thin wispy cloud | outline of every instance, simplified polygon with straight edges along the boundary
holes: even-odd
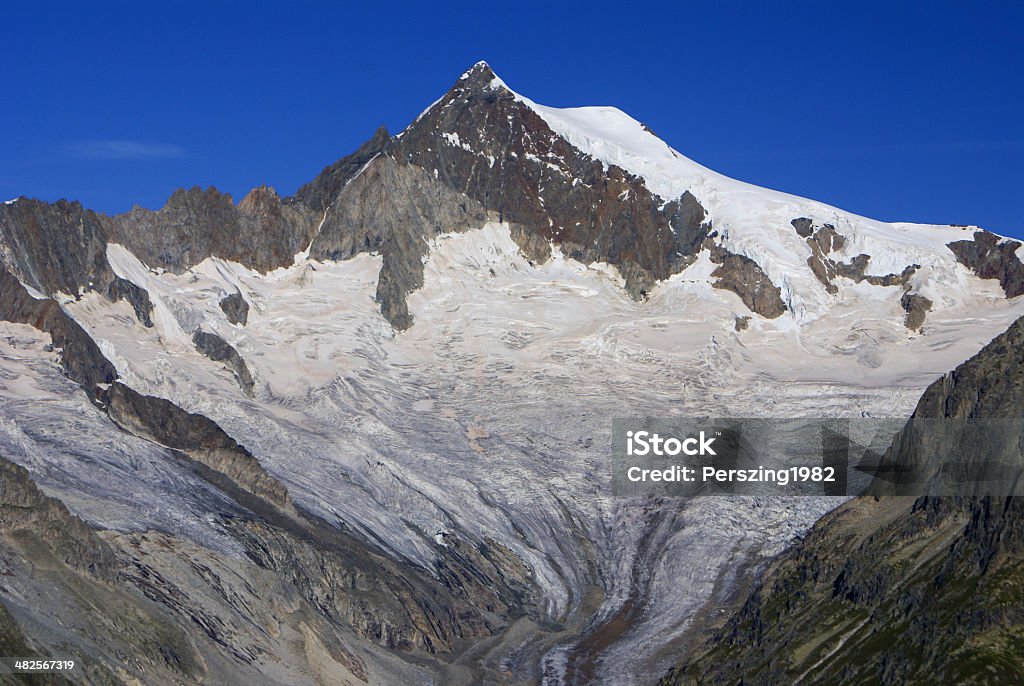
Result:
[[[189,152],[182,146],[160,142],[119,139],[95,140],[81,141],[70,146],[70,151],[74,156],[85,159],[102,160],[122,160],[127,161],[136,160],[171,159],[185,158]]]

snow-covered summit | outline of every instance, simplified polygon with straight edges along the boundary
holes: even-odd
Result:
[[[971,248],[978,227],[881,222],[827,204],[728,178],[682,155],[631,116],[614,107],[556,108],[542,105],[511,89],[485,62],[478,62],[457,80],[451,91],[429,108],[401,136],[407,158],[514,222],[534,227],[546,242],[567,243],[586,260],[610,263],[622,271],[633,293],[648,293],[652,284],[685,271],[702,250],[709,250],[712,261],[720,265],[718,283],[739,291],[750,281],[743,297],[748,306],[757,299],[755,291],[778,288],[778,305],[753,310],[769,318],[784,310],[797,324],[825,316],[837,303],[852,299],[884,299],[902,304],[903,309],[971,306],[977,293],[978,277],[999,278],[1007,297],[1017,296],[1024,287],[1006,283],[1024,279],[1024,267],[1013,254],[1014,245],[996,237],[993,245]],[[999,267],[982,266],[994,258]],[[721,275],[732,268],[732,278]]]

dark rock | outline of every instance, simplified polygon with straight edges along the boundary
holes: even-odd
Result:
[[[1024,409],[1024,318],[1017,321],[983,348],[980,352],[929,386],[916,406],[914,417],[931,418],[969,417],[990,418],[1017,418]]]
[[[848,263],[833,262],[834,269],[836,274],[858,283],[863,281],[873,285],[886,287],[890,286],[907,285],[909,280],[920,266],[915,264],[909,265],[899,274],[874,275],[865,274],[871,257],[863,253],[855,257]]]
[[[251,396],[255,384],[244,360],[236,349],[215,333],[209,333],[197,328],[193,335],[193,340],[198,351],[214,361],[223,362],[225,367],[232,371],[239,385],[246,394]]]
[[[813,254],[808,258],[807,263],[812,272],[815,276],[824,286],[829,294],[834,294],[838,292],[838,287],[831,281],[836,275],[835,263],[831,260],[823,257],[817,254]]]
[[[545,121],[498,82],[488,66],[481,63],[465,74],[444,97],[394,141],[390,154],[420,167],[441,182],[478,202],[501,220],[521,227],[520,231],[538,236],[533,245],[549,241],[562,247],[564,254],[586,263],[602,261],[619,267],[631,296],[641,298],[654,283],[686,268],[702,244],[708,230],[703,223],[706,213],[692,195],[662,199],[652,193],[641,179],[616,166],[608,166],[582,153],[552,131]],[[531,250],[533,260],[540,251]]]
[[[123,429],[183,452],[196,461],[223,475],[249,492],[285,510],[293,508],[285,486],[269,475],[255,457],[226,433],[213,421],[202,415],[187,412],[168,400],[143,395],[117,381],[100,395],[110,417]]]
[[[93,289],[104,294],[115,277],[106,260],[107,235],[99,215],[82,207],[79,203],[62,200],[52,203],[23,198],[11,204],[0,204],[0,244],[9,249],[0,251],[0,259],[11,261],[5,267],[22,282],[51,297],[60,291],[75,297],[83,290]]]
[[[387,151],[391,144],[392,139],[385,127],[381,126],[372,137],[353,153],[327,167],[311,182],[299,188],[294,197],[285,201],[301,203],[322,214],[326,213],[344,187],[376,156]]]
[[[804,217],[800,218],[792,219],[791,223],[801,237],[807,238],[811,236],[813,232],[813,220],[809,218]]]
[[[283,202],[271,188],[259,187],[249,192],[236,207],[229,194],[223,194],[211,187],[205,190],[195,187],[189,190],[178,189],[158,212],[136,207],[128,213],[105,219],[110,240],[124,245],[146,264],[179,273],[211,256],[234,261],[262,272],[292,264],[295,255],[308,245],[320,217],[301,204]]]
[[[786,312],[787,308],[781,297],[781,289],[773,283],[756,262],[745,256],[732,253],[708,240],[705,244],[709,250],[712,262],[719,265],[712,273],[712,277],[718,279],[712,284],[716,288],[729,290],[737,294],[750,311],[770,319],[779,317]]]
[[[751,318],[750,316],[736,316],[734,326],[737,332],[743,331],[748,329]]]
[[[709,233],[709,226],[706,222],[707,212],[691,192],[687,191],[679,199],[669,202],[666,206],[665,211],[668,215],[670,224],[677,237],[677,246],[682,254],[686,256],[696,256]]]
[[[1024,266],[1015,253],[1022,243],[1012,240],[1002,240],[995,234],[982,230],[974,233],[973,240],[956,241],[946,244],[960,262],[982,279],[998,279],[1006,297],[1010,298],[1024,294]]]
[[[838,233],[831,224],[825,224],[817,230],[808,238],[808,242],[816,246],[821,254],[827,254],[831,252],[840,250],[845,244],[845,237]]]
[[[153,310],[153,305],[146,290],[126,279],[115,277],[108,289],[108,296],[113,300],[127,300],[132,306],[138,321],[148,328],[154,327],[151,317]]]
[[[798,233],[806,239],[812,253],[807,262],[809,268],[830,294],[835,294],[839,290],[833,281],[838,277],[848,278],[856,283],[866,282],[873,285],[884,287],[898,285],[906,286],[920,265],[908,265],[900,274],[870,275],[866,274],[870,259],[870,255],[860,254],[845,264],[828,256],[834,251],[841,250],[845,244],[845,237],[838,233],[833,225],[827,223],[815,229],[813,221],[807,218],[800,218],[791,221]]]
[[[905,325],[908,329],[916,331],[920,329],[923,325],[927,314],[931,309],[933,304],[931,300],[923,296],[906,292],[901,299],[901,305],[906,313],[905,321]]]
[[[230,322],[237,325],[246,325],[248,317],[249,305],[240,292],[236,292],[222,298],[219,302],[220,307]]]
[[[107,237],[104,217],[82,207],[79,203],[62,200],[52,203],[22,197],[17,202],[0,205],[0,256],[11,261],[4,268],[21,281],[48,297],[61,293],[76,297],[84,291],[95,291],[113,300],[128,299],[140,322],[152,327],[150,316],[153,307],[145,290],[115,275],[106,259]]]

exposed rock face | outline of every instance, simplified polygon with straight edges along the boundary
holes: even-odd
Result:
[[[384,260],[376,296],[386,318],[400,331],[412,325],[405,297],[422,285],[422,263],[427,241],[439,233],[478,227],[490,219],[508,222],[524,254],[537,263],[547,260],[552,242],[569,257],[585,263],[601,261],[617,266],[625,279],[627,291],[635,298],[644,297],[654,283],[689,266],[709,232],[706,211],[689,191],[678,198],[661,199],[649,191],[642,180],[617,167],[607,166],[575,149],[505,87],[494,87],[494,73],[485,65],[478,65],[455,84],[451,91],[397,138],[392,139],[383,128],[356,152],[329,167],[287,202],[324,215],[309,254],[316,259],[346,259],[360,252],[379,251]]]
[[[374,136],[353,153],[328,166],[311,182],[301,187],[293,198],[289,198],[286,202],[303,204],[317,212],[325,214],[348,182],[352,180],[372,159],[389,148],[392,140],[386,128],[382,126],[375,132]]]
[[[913,417],[930,418],[955,418],[964,417],[987,418],[1019,418],[1024,409],[1024,319],[1019,319],[1005,332],[991,341],[983,350],[928,387],[917,406]]]
[[[309,244],[320,218],[300,204],[284,203],[271,188],[261,187],[251,190],[236,207],[229,194],[224,194],[211,187],[205,190],[195,187],[176,191],[159,211],[153,211],[136,207],[128,213],[105,219],[111,240],[126,246],[146,264],[179,272],[211,256],[232,260],[262,272],[291,264],[295,255]]]
[[[193,335],[193,340],[196,346],[197,350],[212,360],[224,363],[225,367],[232,371],[239,385],[247,395],[252,395],[254,382],[250,372],[244,360],[236,349],[216,334],[207,332],[197,329]]]
[[[807,263],[812,272],[830,294],[836,294],[839,290],[834,281],[836,277],[846,278],[857,283],[866,282],[872,285],[881,286],[907,285],[911,277],[921,266],[914,264],[908,265],[900,274],[872,275],[866,274],[870,259],[868,254],[860,254],[845,263],[830,257],[830,253],[840,250],[845,246],[846,238],[838,233],[833,225],[827,223],[815,229],[813,220],[806,218],[798,218],[791,221],[798,234],[805,238],[812,251]],[[923,311],[920,317],[923,323]]]
[[[743,606],[709,642],[664,677],[662,684],[887,683],[1016,683],[1024,672],[1024,653],[1017,638],[1024,629],[1024,605],[1020,601],[1019,581],[1024,570],[1024,505],[1015,497],[944,498],[924,496],[914,499],[896,497],[856,498],[821,520],[803,540],[773,562]],[[1024,412],[1024,320],[1019,320],[980,353],[926,389],[913,418],[1017,418]],[[936,473],[946,464],[988,455],[961,455],[962,446],[939,431],[910,440],[906,429],[894,441],[885,459]],[[1001,455],[1015,455],[1018,467],[1024,467],[1024,427],[1001,439]]]
[[[463,599],[455,598],[422,571],[408,568],[368,549],[320,522],[318,527],[292,531],[256,520],[247,519],[230,522],[232,530],[246,548],[246,553],[258,566],[275,572],[298,590],[301,596],[332,620],[352,627],[358,635],[390,649],[406,651],[420,650],[431,654],[451,652],[464,641],[487,637],[503,623],[495,614],[489,619]],[[495,593],[476,581],[454,577],[453,591],[470,589],[491,599],[494,613],[507,614],[509,609]],[[464,574],[467,569],[450,572]]]
[[[95,532],[79,519],[70,514],[63,503],[40,492],[24,468],[0,456],[0,536],[14,536],[20,532],[31,537],[48,548],[52,554],[74,568],[91,574],[101,579],[112,580],[116,574],[117,564],[114,554],[106,543],[97,536]]]
[[[811,236],[813,232],[813,226],[814,222],[812,218],[802,217],[791,220],[791,223],[801,237],[807,238]]]
[[[779,317],[788,310],[781,297],[781,289],[774,285],[758,264],[746,256],[732,253],[716,245],[709,240],[706,244],[710,251],[712,261],[719,265],[711,274],[717,280],[712,286],[736,293],[750,310],[769,319]]]
[[[223,297],[219,302],[219,306],[231,323],[244,326],[248,323],[249,304],[239,291]]]
[[[1015,253],[1022,243],[1011,240],[1002,240],[996,235],[984,230],[974,233],[973,240],[956,241],[947,244],[958,260],[981,278],[986,279],[998,279],[1007,297],[1015,297],[1024,293],[1024,266]]]
[[[324,170],[316,180],[301,189],[289,202],[323,213],[321,226],[312,242],[310,256],[327,260],[347,259],[361,252],[380,252],[384,261],[379,279],[377,299],[386,318],[400,331],[412,325],[405,297],[422,285],[422,261],[430,239],[440,233],[480,227],[489,219],[511,223],[517,241],[528,258],[542,263],[550,254],[549,243],[558,244],[566,255],[585,263],[604,261],[619,267],[632,297],[643,297],[654,283],[688,266],[707,235],[706,212],[689,192],[666,203],[650,193],[642,181],[617,167],[608,167],[578,151],[554,133],[540,117],[505,88],[492,88],[493,72],[483,64],[473,69],[440,101],[395,140],[382,129],[358,151]]]
[[[407,328],[413,323],[406,304],[406,295],[421,286],[423,281],[423,257],[428,249],[427,240],[445,231],[458,231],[481,226],[487,221],[487,213],[481,205],[436,180],[421,169],[385,155],[373,160],[360,175],[343,188],[312,244],[310,254],[314,259],[331,260],[347,259],[361,252],[378,252],[384,257],[376,295],[384,314],[397,329]]]
[[[933,304],[931,300],[918,294],[913,294],[909,292],[905,292],[901,299],[901,305],[907,314],[904,322],[906,327],[911,330],[920,330],[924,323],[927,312],[931,310]]]
[[[76,297],[81,290],[92,289],[102,293],[106,291],[115,277],[106,260],[107,236],[99,215],[82,207],[78,202],[61,201],[49,203],[31,199],[21,199],[14,203],[0,205],[0,258],[7,269],[22,282],[51,297],[60,292]]]
[[[54,296],[59,293],[77,297],[84,291],[96,291],[113,300],[127,300],[132,306],[140,322],[151,327],[152,306],[147,293],[130,282],[115,275],[106,260],[107,236],[101,216],[84,208],[77,202],[59,201],[53,204],[30,199],[22,199],[14,203],[0,205],[0,269],[45,295]],[[20,285],[12,285],[12,295],[23,290]]]
[[[916,264],[907,265],[899,274],[893,273],[882,275],[869,275],[865,273],[871,257],[863,253],[855,257],[848,263],[835,263],[836,273],[857,283],[866,282],[872,285],[886,287],[890,286],[905,285],[920,266]]]
[[[114,300],[126,300],[131,304],[136,316],[140,323],[149,328],[154,327],[151,317],[153,310],[153,306],[147,291],[128,280],[120,277],[115,277],[108,290],[109,297]]]
[[[702,243],[708,229],[703,224],[706,213],[692,195],[675,198],[660,198],[649,191],[642,180],[616,166],[606,166],[572,147],[538,115],[499,82],[489,67],[481,63],[465,74],[447,94],[397,139],[391,154],[422,168],[445,184],[474,199],[505,222],[521,225],[534,234],[561,247],[565,254],[584,263],[603,261],[619,268],[633,297],[641,297],[654,283],[686,268]]]
[[[292,509],[286,488],[267,473],[251,453],[229,436],[215,423],[203,415],[188,413],[169,401],[159,398],[142,395],[120,382],[115,382],[101,396],[110,417],[118,424],[134,434],[149,438],[163,445],[180,450],[196,461],[222,474],[249,492],[268,501],[281,508]]]

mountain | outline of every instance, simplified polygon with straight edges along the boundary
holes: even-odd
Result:
[[[0,525],[2,634],[17,650],[76,656],[89,670],[75,676],[82,683],[649,683],[658,680],[705,621],[707,603],[739,596],[756,570],[840,503],[827,497],[654,499],[614,493],[608,451],[614,417],[908,417],[923,390],[1024,314],[1019,244],[974,227],[888,224],[723,177],[680,155],[637,121],[613,107],[550,109],[517,94],[480,62],[397,136],[380,129],[360,149],[329,166],[290,198],[260,186],[238,202],[212,188],[176,191],[163,208],[106,217],[70,202],[45,203],[23,197],[0,205],[0,452],[5,476]],[[99,550],[103,564],[84,565],[67,550]]]
[[[848,502],[819,521],[801,541],[774,560],[736,614],[690,658],[669,672],[661,684],[819,684],[908,683],[1017,684],[1024,673],[1024,612],[1020,597],[1024,566],[1024,509],[1019,496],[947,497],[926,494],[916,498],[901,496],[863,497]],[[1024,467],[1022,413],[1024,409],[1024,319],[1020,319],[971,359],[930,385],[919,402],[905,432],[912,432],[914,422],[928,422],[920,445],[896,437],[888,456],[892,463],[919,466],[929,463],[933,479],[945,467],[998,454],[1013,456],[1012,479],[1017,482]],[[987,443],[977,442],[967,448],[950,438],[968,420],[981,420],[1002,428]]]

